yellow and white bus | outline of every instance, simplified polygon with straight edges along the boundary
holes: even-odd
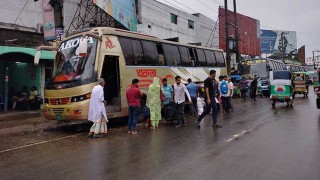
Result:
[[[201,82],[207,77],[210,70],[214,68],[217,72],[217,76],[227,74],[224,55],[222,50],[177,43],[163,40],[152,36],[123,30],[105,27],[98,27],[85,31],[76,33],[70,36],[63,41],[57,51],[53,72],[53,76],[45,88],[45,102],[44,109],[46,118],[54,120],[87,120],[89,101],[92,88],[96,85],[97,79],[101,77],[105,79],[106,83],[104,90],[107,103],[106,109],[109,118],[124,117],[128,115],[128,108],[125,94],[127,87],[131,84],[131,80],[135,78],[140,80],[140,87],[143,93],[147,96],[147,89],[152,82],[154,77],[158,77],[160,79],[167,78],[170,84],[174,84],[174,76],[180,75],[185,83],[189,77],[195,82]],[[84,48],[87,50],[85,56],[80,52]],[[86,42],[84,46],[80,45],[84,38]],[[40,46],[37,51],[42,51]]]

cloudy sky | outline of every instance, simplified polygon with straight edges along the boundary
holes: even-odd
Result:
[[[296,31],[297,33],[298,48],[303,45],[306,45],[306,56],[312,56],[312,50],[320,50],[320,0],[237,0],[238,12],[247,16],[260,20],[261,25],[261,29]],[[218,14],[217,12],[219,6],[224,6],[224,0],[158,0],[158,1],[174,6],[191,13],[199,12],[217,21]],[[233,0],[228,0],[229,9],[233,9]]]

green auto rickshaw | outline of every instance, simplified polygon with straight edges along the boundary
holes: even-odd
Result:
[[[287,103],[287,106],[293,108],[292,88],[292,74],[290,71],[284,70],[281,70],[277,71],[270,71],[270,99],[272,103],[272,107],[275,107],[276,103]]]

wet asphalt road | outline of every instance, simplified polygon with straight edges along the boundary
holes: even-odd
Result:
[[[276,109],[272,109],[268,99],[260,99],[256,102],[250,101],[234,100],[235,112],[228,114],[219,114],[219,121],[224,127],[220,129],[212,129],[211,124],[211,117],[207,117],[202,123],[202,129],[196,129],[194,119],[188,118],[188,127],[176,128],[162,123],[159,129],[154,131],[141,129],[141,134],[134,136],[128,136],[124,128],[112,129],[106,138],[98,139],[88,139],[84,133],[49,132],[37,134],[38,139],[0,148],[0,179],[215,179],[232,180],[236,179],[255,180],[260,179],[271,180],[299,180],[303,179],[314,180],[320,180],[320,110],[315,109],[315,94],[310,94],[309,99],[296,98],[294,109],[286,108],[284,104],[277,104]],[[5,142],[4,137],[0,135],[0,142]]]

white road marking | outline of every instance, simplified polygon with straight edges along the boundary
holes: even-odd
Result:
[[[26,145],[17,147],[4,150],[2,150],[1,149],[0,154],[3,153],[12,151],[21,149],[33,146],[47,143],[56,141],[69,138],[75,137],[79,135],[83,134],[85,133],[80,133],[76,134],[68,136],[58,138],[45,141],[43,141],[39,142]]]
[[[233,141],[234,140],[242,136],[249,131],[243,130],[239,133],[237,134],[235,134],[231,137],[233,138],[228,139],[227,142]]]

